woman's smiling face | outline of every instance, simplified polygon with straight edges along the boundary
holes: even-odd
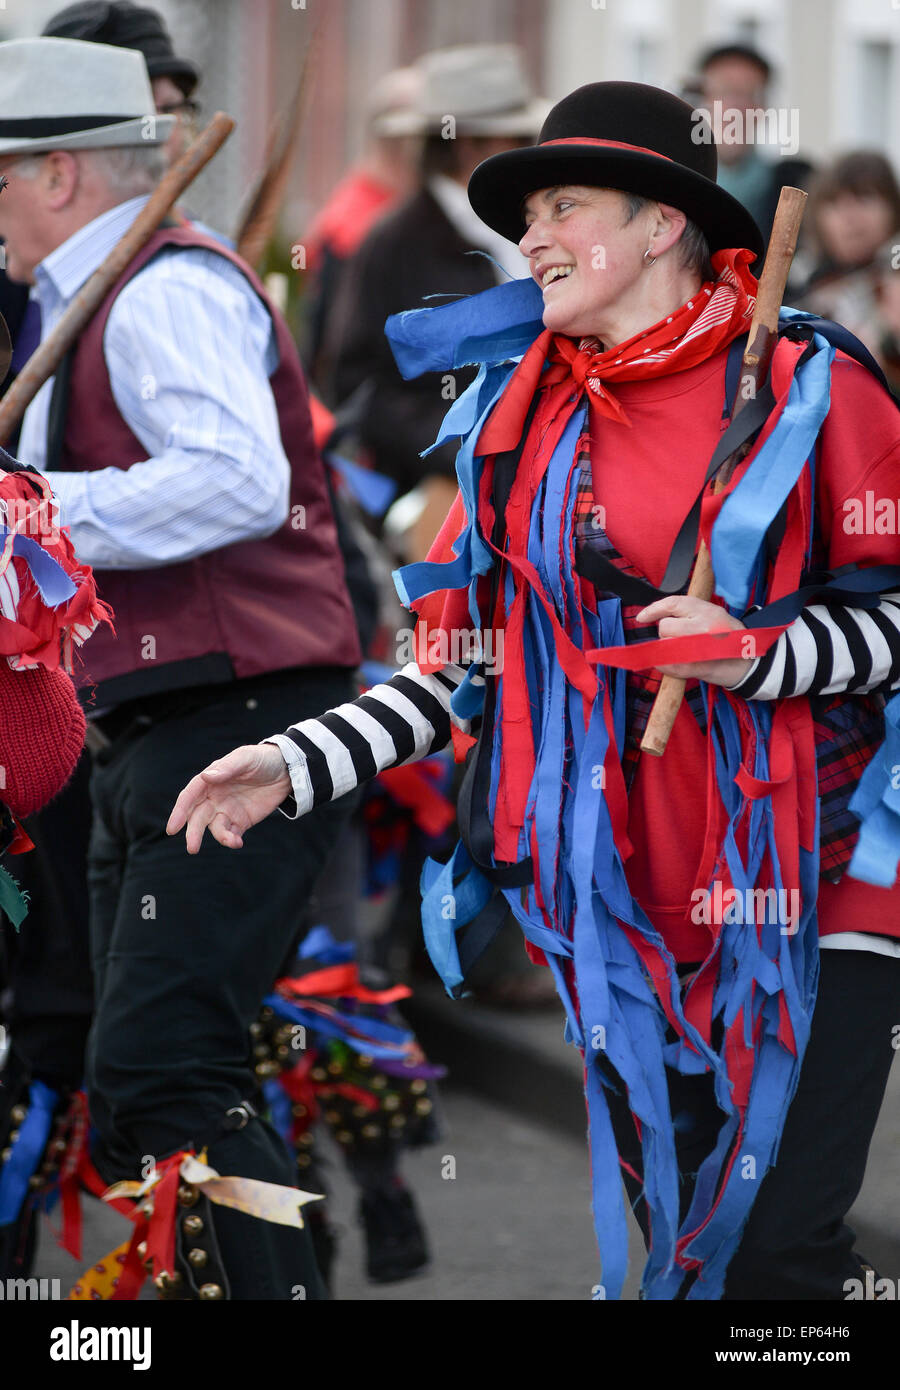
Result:
[[[531,273],[544,292],[544,327],[575,337],[602,333],[610,311],[619,303],[639,280],[645,267],[643,258],[649,242],[643,211],[629,221],[627,195],[613,189],[572,185],[542,189],[530,195],[522,206],[527,229],[518,246],[531,263]]]

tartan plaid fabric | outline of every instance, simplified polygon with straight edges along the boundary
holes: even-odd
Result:
[[[601,554],[625,573],[646,580],[642,571],[622,556],[605,532],[603,507],[594,502],[593,496],[588,435],[583,435],[578,446],[580,469],[574,512],[576,548],[588,547]],[[660,683],[660,678],[650,673],[616,671],[612,673],[613,682],[626,678],[626,733],[622,761],[626,789],[630,790],[640,757],[640,745]],[[644,605],[622,605],[622,616],[625,639],[628,643],[653,640],[656,634],[653,628],[638,627],[634,619]],[[706,734],[706,711],[698,681],[690,681],[686,687],[685,698],[702,732]]]
[[[883,695],[849,695],[810,696],[814,727],[820,807],[820,876],[837,883],[849,864],[858,838],[859,824],[848,805],[864,771],[885,736]],[[599,551],[625,573],[645,579],[641,571],[622,556],[605,533],[603,509],[593,499],[588,435],[584,435],[578,443],[580,472],[575,504],[576,547],[588,546]],[[640,755],[640,744],[660,681],[649,673],[615,673],[615,680],[626,675],[626,746],[621,759],[627,788],[631,788]],[[652,640],[654,631],[636,627],[634,619],[641,606],[622,605],[625,642]],[[705,734],[706,714],[698,682],[688,682],[685,697]],[[820,540],[815,535],[809,568],[822,568],[826,562]]]

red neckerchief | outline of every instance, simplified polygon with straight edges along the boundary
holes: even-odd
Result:
[[[750,326],[758,285],[748,268],[753,253],[742,249],[718,251],[712,260],[718,279],[705,282],[695,294],[673,313],[624,342],[604,350],[596,337],[582,337],[579,342],[558,333],[550,334],[546,354],[550,367],[541,384],[551,385],[566,378],[587,389],[592,413],[628,425],[627,415],[607,386],[608,382],[647,380],[686,370],[715,355]]]

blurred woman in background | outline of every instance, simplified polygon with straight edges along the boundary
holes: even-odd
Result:
[[[891,268],[891,243],[900,240],[900,188],[889,160],[877,150],[863,150],[841,156],[819,174],[812,185],[807,220],[812,233],[815,263],[799,294],[798,306],[839,322],[859,337],[886,368],[891,355],[884,342],[888,332],[882,300],[883,280],[886,268]]]

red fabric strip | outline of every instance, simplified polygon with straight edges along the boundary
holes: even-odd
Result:
[[[621,149],[634,153],[646,154],[669,162],[673,162],[670,157],[666,156],[658,151],[624,142],[592,137],[567,137],[541,142],[541,146],[584,145],[597,147]]]
[[[388,1004],[409,996],[412,991],[405,986],[400,985],[381,991],[372,991],[360,984],[357,965],[350,963],[331,966],[299,977],[279,979],[276,986],[277,992],[283,996],[294,994],[327,998],[351,997],[367,1002]]]
[[[756,656],[764,655],[790,624],[784,624],[775,627],[730,629],[680,637],[664,638],[621,646],[587,650],[585,654],[589,661],[633,671],[651,670],[666,665],[740,657],[744,655],[742,647],[751,632],[754,638]]]

